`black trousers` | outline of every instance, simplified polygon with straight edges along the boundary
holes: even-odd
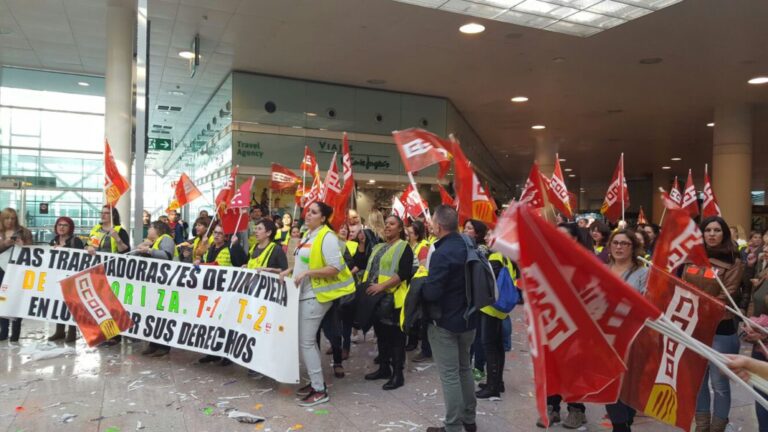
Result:
[[[505,361],[505,355],[503,343],[503,320],[481,313],[481,318],[480,322],[481,328],[481,342],[485,355],[487,375],[487,384],[492,390],[499,391],[503,380],[503,373]]]
[[[547,397],[547,404],[553,407],[554,411],[560,411],[560,405],[562,402],[562,397],[559,395],[551,395]],[[567,405],[569,410],[577,410],[585,413],[585,405],[581,403],[568,403]]]
[[[406,357],[405,351],[406,336],[396,324],[385,324],[379,321],[375,321],[373,326],[377,336],[377,343],[379,354],[380,365],[385,366],[391,365],[395,371],[403,371]],[[400,317],[400,309],[395,309],[395,316]],[[396,319],[391,322],[398,322]]]
[[[9,334],[9,326],[10,328],[10,339],[14,340],[18,340],[20,333],[21,323],[22,319],[18,318],[0,318],[0,340],[4,340],[8,338]]]

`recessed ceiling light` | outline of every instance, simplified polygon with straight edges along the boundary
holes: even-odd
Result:
[[[477,34],[482,32],[485,30],[485,26],[482,25],[477,23],[468,23],[464,25],[463,25],[459,28],[460,32],[464,33],[465,34]]]
[[[570,172],[574,170],[571,168],[565,168],[564,171],[566,172]]]
[[[89,87],[90,85],[90,83],[82,81],[81,81],[77,83],[80,86],[85,87]]]
[[[574,174],[569,174],[568,177],[570,178],[574,178],[577,176]]]
[[[528,101],[529,99],[528,97],[522,96],[511,97],[511,101],[515,103],[523,103]]]
[[[758,76],[760,77],[755,77],[749,80],[748,83],[750,84],[757,85],[764,84],[768,83],[768,76]]]
[[[190,51],[181,51],[177,54],[181,57],[185,59],[192,59],[195,57],[195,53],[194,53]]]
[[[568,161],[564,158],[559,158],[559,161],[561,162],[565,162]]]
[[[374,179],[370,179],[368,182],[368,184],[375,184],[376,182],[376,180]]]
[[[171,90],[167,92],[170,95],[178,96],[182,96],[185,95],[185,92],[178,90]]]
[[[303,129],[303,127],[301,126],[295,125],[290,127],[293,127],[291,128],[298,129]]]
[[[585,192],[585,189],[583,188],[578,189],[581,191],[579,192]]]
[[[680,157],[672,157],[671,160],[674,161],[680,161],[683,159]]]
[[[711,123],[707,123],[707,127],[714,127],[715,125],[715,123],[713,122],[709,122]]]
[[[312,117],[316,117],[317,115],[316,113],[312,112],[305,112],[306,116]]]
[[[661,169],[664,170],[669,170],[672,168],[669,166],[662,166]]]
[[[531,128],[535,130],[542,130],[546,128],[546,126],[544,125],[533,125]]]

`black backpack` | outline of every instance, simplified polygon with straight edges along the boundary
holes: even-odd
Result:
[[[467,249],[467,257],[465,263],[465,281],[467,308],[464,314],[464,318],[468,321],[471,315],[484,307],[495,304],[497,291],[496,283],[496,279],[491,266],[487,258],[478,251],[473,240],[466,235],[462,235]]]

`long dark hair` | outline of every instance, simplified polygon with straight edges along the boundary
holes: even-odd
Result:
[[[405,240],[406,238],[405,228],[403,220],[399,217],[393,214],[388,216],[385,220],[387,220],[393,218],[397,221],[400,230],[399,235],[400,240]]]
[[[320,210],[320,214],[326,218],[324,224],[330,228],[332,228],[330,224],[330,219],[333,214],[333,208],[329,205],[323,202],[317,201],[311,205],[317,205],[319,210]]]
[[[426,235],[426,228],[424,222],[423,222],[419,220],[414,220],[411,224],[411,226],[417,238],[417,241],[420,242],[425,239]]]
[[[632,269],[633,271],[641,266],[641,263],[637,256],[644,256],[646,252],[643,249],[638,241],[634,231],[630,229],[617,229],[611,233],[606,244],[608,248],[608,255],[609,263],[613,263],[614,261],[613,257],[610,251],[611,244],[614,238],[618,235],[624,235],[629,238],[632,245],[632,253],[631,258],[633,266]]]
[[[486,224],[478,220],[474,219],[470,219],[464,224],[468,223],[472,226],[475,232],[475,244],[478,246],[487,244],[485,238],[488,231],[488,228]]]
[[[106,209],[111,209],[111,222],[113,226],[121,225],[121,222],[120,215],[116,207],[111,207],[107,205],[104,205],[103,208]]]
[[[567,230],[569,235],[575,240],[582,246],[591,252],[593,249],[593,242],[590,236],[589,230],[585,228],[579,227],[576,222],[563,222],[558,224],[558,227],[561,227]]]
[[[608,240],[611,235],[611,231],[609,226],[604,223],[596,220],[590,228],[590,233],[593,231],[599,231],[602,235],[602,244],[598,244],[597,246],[604,246],[608,245]]]
[[[705,247],[708,257],[720,260],[729,263],[733,263],[736,261],[737,253],[737,246],[735,242],[732,238],[730,228],[724,219],[718,216],[711,216],[703,219],[700,224],[700,229],[703,234],[709,224],[715,222],[721,227],[723,238],[721,244],[715,247],[710,247],[704,242]]]

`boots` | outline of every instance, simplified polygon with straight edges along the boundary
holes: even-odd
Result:
[[[711,425],[710,427],[711,420],[711,416],[710,412],[695,412],[695,426],[696,424],[695,432],[711,432]]]
[[[499,353],[493,352],[486,352],[487,361],[486,365],[487,375],[486,385],[476,392],[476,398],[481,399],[485,399],[500,400],[500,389],[501,377]]]
[[[390,367],[389,363],[381,359],[378,370],[372,373],[365,375],[365,380],[370,380],[389,379],[392,375],[392,371]]]
[[[401,367],[398,368],[396,367],[390,379],[383,385],[382,390],[391,390],[396,389],[404,385],[404,381],[403,368]]]
[[[729,422],[728,418],[724,419],[714,416],[713,415],[711,423],[710,432],[724,432]]]
[[[402,344],[394,344],[397,345],[391,348],[393,373],[389,381],[382,386],[383,390],[391,390],[404,386],[404,379],[403,372],[406,356],[404,334],[403,336]],[[394,331],[399,331],[398,329],[394,329]]]
[[[61,324],[56,324],[56,329],[55,333],[51,335],[48,339],[48,341],[55,341],[60,340],[65,338],[65,325]]]
[[[20,338],[21,322],[22,320],[19,318],[15,319],[11,319],[11,327],[10,342],[18,342],[19,338]]]
[[[65,343],[72,343],[76,342],[77,336],[77,327],[75,326],[69,326],[67,330],[66,338],[65,339]]]

